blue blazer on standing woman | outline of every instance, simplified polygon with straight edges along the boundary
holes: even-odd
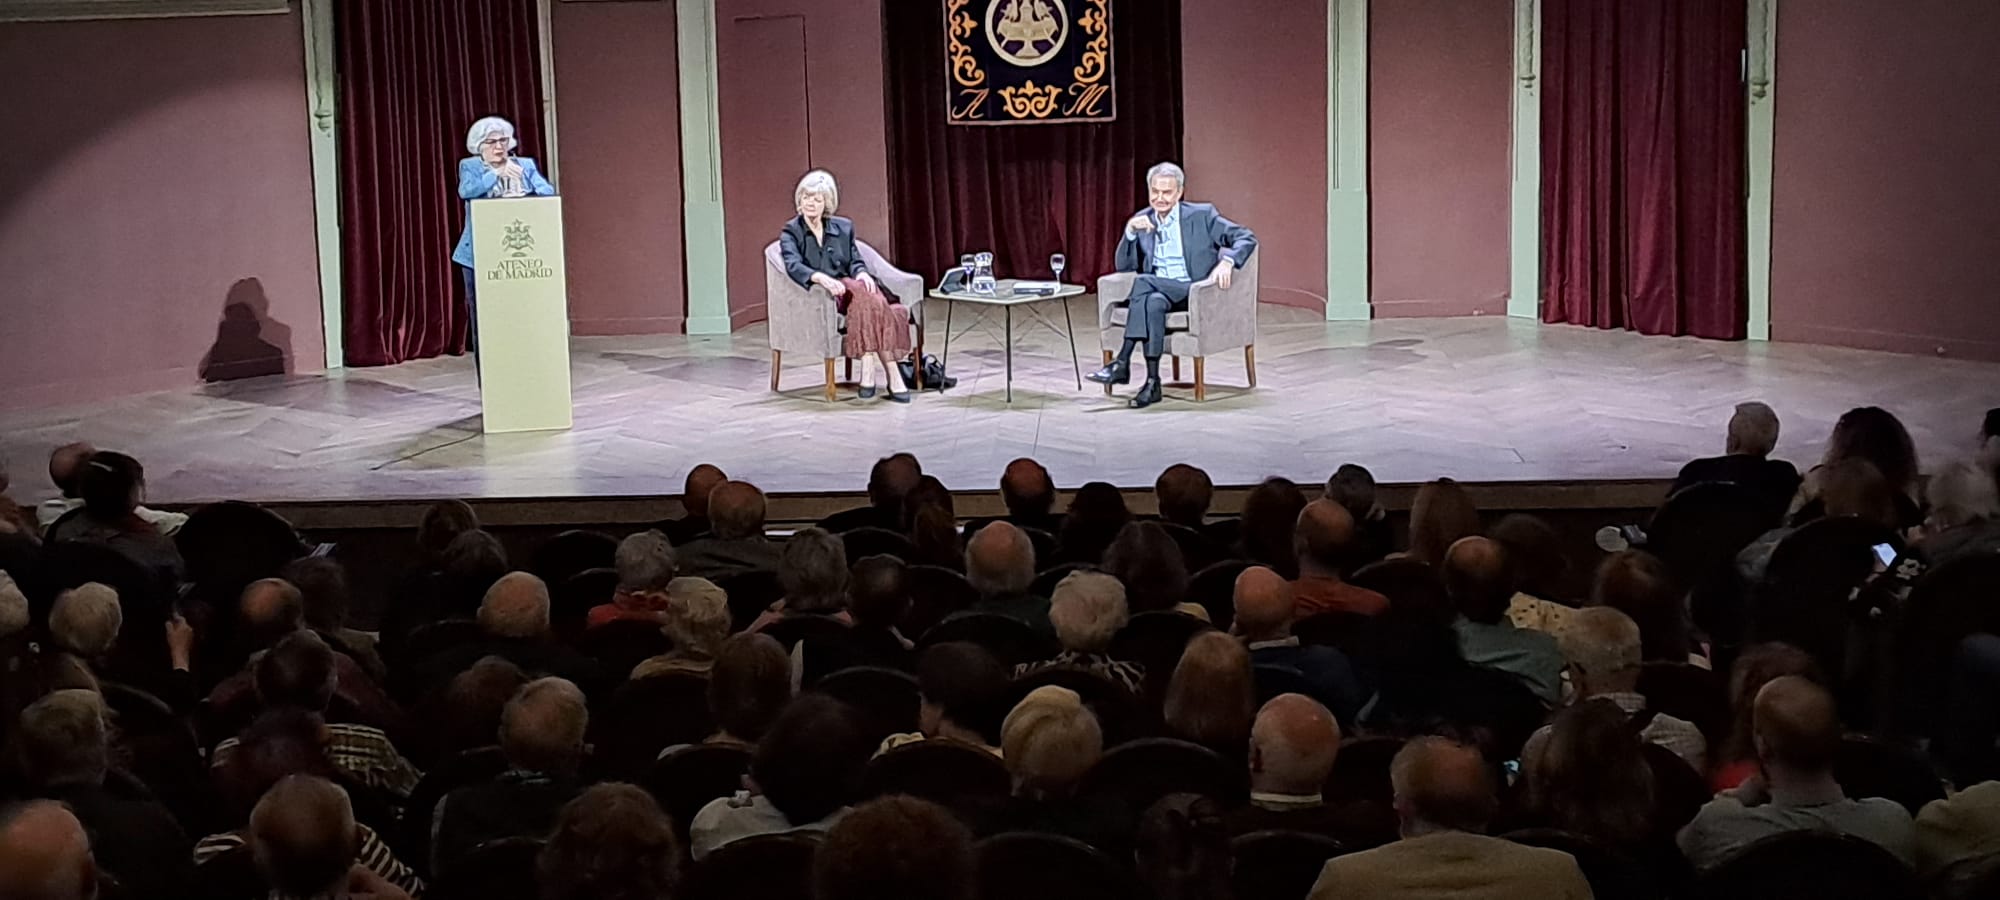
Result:
[[[466,220],[452,258],[456,264],[470,268],[474,265],[470,218],[470,201],[498,196],[500,181],[497,172],[477,156],[461,159],[458,168],[458,194],[467,205]],[[557,190],[542,176],[533,158],[515,157],[514,161],[522,167],[527,196],[554,196]]]

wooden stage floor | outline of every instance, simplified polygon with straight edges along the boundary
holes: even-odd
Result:
[[[1717,453],[1732,404],[1753,398],[1772,403],[1784,421],[1780,455],[1805,464],[1817,459],[1834,418],[1855,405],[1884,405],[1907,422],[1926,461],[1969,453],[1984,408],[2000,403],[2000,365],[1801,345],[1708,342],[1486,318],[1327,323],[1299,310],[1267,306],[1260,313],[1259,387],[1245,390],[1241,353],[1211,358],[1208,402],[1193,403],[1191,387],[1168,387],[1166,403],[1136,412],[1086,381],[1079,391],[1057,328],[1017,315],[1014,403],[1004,403],[998,316],[970,326],[961,315],[949,363],[960,384],[947,395],[926,392],[906,406],[857,399],[848,387],[832,405],[822,400],[820,361],[799,359],[785,370],[783,393],[769,392],[769,355],[761,323],[731,335],[578,338],[574,342],[575,428],[565,433],[483,436],[470,358],[447,358],[333,373],[262,378],[66,407],[0,412],[0,433],[19,497],[37,496],[48,449],[75,438],[133,453],[148,466],[151,499],[162,503],[226,498],[315,501],[433,498],[595,498],[675,494],[688,467],[706,460],[774,492],[859,492],[874,458],[907,449],[955,490],[991,490],[1004,463],[1022,455],[1040,459],[1065,489],[1096,479],[1127,487],[1149,486],[1162,467],[1185,460],[1207,467],[1218,484],[1247,484],[1273,474],[1316,483],[1344,461],[1365,463],[1384,482],[1415,482],[1447,474],[1469,482],[1665,478],[1689,458]],[[1087,325],[1078,340],[1086,374],[1099,358]],[[1088,297],[1072,307],[1078,326],[1095,320]],[[943,315],[932,315],[930,350],[940,350]]]

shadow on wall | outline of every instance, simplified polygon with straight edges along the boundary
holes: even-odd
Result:
[[[269,301],[260,280],[254,277],[237,280],[228,291],[214,342],[198,365],[201,380],[209,383],[260,376],[284,374],[292,370],[291,328],[269,317]]]

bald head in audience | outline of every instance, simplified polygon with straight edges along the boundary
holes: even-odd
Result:
[[[302,593],[291,583],[278,578],[268,578],[253,582],[242,591],[239,608],[242,620],[258,647],[268,647],[281,637],[304,627],[304,605]]]
[[[1338,579],[1350,561],[1356,537],[1356,527],[1352,514],[1338,502],[1322,498],[1308,503],[1299,514],[1294,531],[1294,549],[1299,561],[1301,575]]]
[[[1831,779],[1832,765],[1842,739],[1842,728],[1834,699],[1826,689],[1812,681],[1798,676],[1782,676],[1766,684],[1755,696],[1753,711],[1755,745],[1767,775],[1777,784],[1796,779]]]
[[[1252,726],[1249,759],[1251,790],[1257,793],[1316,797],[1320,795],[1335,762],[1341,738],[1338,722],[1324,705],[1302,694],[1288,693],[1272,698],[1258,711]]]
[[[1240,572],[1234,584],[1233,632],[1249,642],[1281,639],[1287,635],[1294,615],[1294,595],[1292,585],[1274,570],[1263,566],[1252,566]]]
[[[1032,543],[1025,532],[1007,521],[995,521],[978,530],[967,545],[965,553],[967,579],[982,599],[1022,593],[1028,590],[1034,579],[1035,555]]]
[[[49,618],[50,637],[57,646],[87,660],[99,659],[109,652],[122,626],[122,610],[117,592],[106,585],[93,582],[62,592],[58,596]]]
[[[719,468],[710,464],[699,464],[689,471],[685,478],[682,503],[687,515],[693,517],[707,517],[709,513],[711,492],[728,480],[727,475]]]
[[[0,811],[0,896],[13,900],[91,900],[97,896],[97,872],[88,835],[79,820],[63,804],[52,801],[32,801]]]
[[[1442,569],[1442,576],[1448,595],[1461,615],[1475,623],[1494,624],[1504,617],[1513,593],[1513,586],[1504,552],[1499,542],[1483,537],[1465,537],[1453,543],[1446,552]]]
[[[1011,516],[1040,517],[1048,514],[1056,499],[1055,486],[1045,467],[1033,459],[1019,458],[1010,462],[1004,470],[1000,483],[1001,496]]]
[[[333,894],[345,886],[359,846],[359,836],[349,797],[342,788],[325,779],[304,775],[290,775],[278,781],[257,803],[250,816],[248,842],[257,868],[274,893],[288,896],[313,897]]]
[[[1428,736],[1411,740],[1395,756],[1390,767],[1394,802],[1405,838],[1441,831],[1484,832],[1497,807],[1494,782],[1478,749],[1440,737]]]
[[[546,677],[525,684],[502,711],[499,741],[503,754],[513,768],[546,774],[567,775],[575,772],[584,752],[588,713],[584,696],[574,683],[562,678]]]
[[[96,450],[92,445],[82,442],[75,442],[56,448],[51,454],[48,466],[50,480],[66,498],[78,498],[79,476],[84,464]]]
[[[1163,521],[1193,528],[1200,528],[1213,499],[1213,483],[1208,473],[1197,467],[1186,464],[1176,464],[1165,469],[1157,479],[1154,488],[1160,516]]]
[[[546,584],[539,576],[519,571],[505,574],[487,590],[477,614],[479,624],[491,635],[506,638],[535,638],[545,636],[550,630],[550,595]]]
[[[717,539],[735,540],[759,536],[763,532],[766,514],[766,498],[762,491],[748,482],[726,481],[710,493],[708,514],[711,522],[712,532]]]

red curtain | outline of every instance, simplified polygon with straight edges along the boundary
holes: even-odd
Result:
[[[942,9],[937,0],[886,0],[884,9],[888,104],[891,226],[896,263],[934,280],[963,253],[991,249],[1001,277],[1050,278],[1049,254],[1062,251],[1069,259],[1064,281],[1087,283],[1112,269],[1112,255],[1125,219],[1145,204],[1144,171],[1157,161],[1179,160],[1182,146],[1180,0],[1121,0],[1112,6],[1112,65],[1116,88],[1116,120],[1104,123],[990,126],[946,125],[946,72]]]
[[[1543,320],[1643,332],[1739,340],[1745,336],[1747,312],[1745,228],[1745,96],[1741,76],[1746,24],[1745,0],[1545,0],[1542,26],[1542,216]]]
[[[340,199],[346,362],[351,365],[384,365],[464,350],[467,327],[460,274],[450,259],[465,213],[456,193],[455,164],[466,155],[465,134],[476,118],[493,113],[514,122],[521,143],[516,155],[537,157],[542,133],[542,97],[536,0],[344,0],[336,5],[336,61],[339,87]]]

